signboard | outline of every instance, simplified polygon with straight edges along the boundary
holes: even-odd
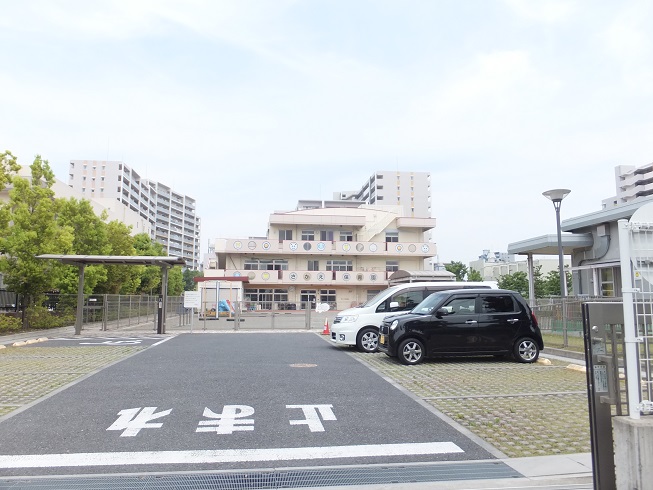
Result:
[[[596,393],[608,393],[608,379],[607,366],[605,365],[596,364],[593,369],[594,379],[594,385]]]
[[[184,308],[201,308],[201,295],[200,291],[184,291]]]

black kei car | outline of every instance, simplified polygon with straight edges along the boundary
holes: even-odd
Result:
[[[431,294],[408,313],[386,317],[381,325],[379,335],[379,350],[407,365],[419,364],[427,357],[445,356],[511,355],[520,363],[533,363],[538,359],[540,351],[544,346],[540,330],[535,316],[522,296],[517,292],[498,289],[464,289],[442,291]]]

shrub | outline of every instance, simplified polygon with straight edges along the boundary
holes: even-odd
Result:
[[[0,315],[0,332],[10,332],[20,330],[22,325],[20,319],[10,315]]]
[[[29,328],[42,329],[56,328],[68,325],[74,322],[74,318],[70,313],[60,314],[49,310],[45,307],[41,306],[31,306],[26,311],[27,321]]]

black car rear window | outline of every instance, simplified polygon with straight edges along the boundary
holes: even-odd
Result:
[[[512,296],[508,295],[489,295],[487,296],[481,295],[481,309],[482,313],[508,313],[516,311],[515,305]]]

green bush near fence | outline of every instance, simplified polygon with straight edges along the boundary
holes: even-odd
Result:
[[[22,325],[21,319],[10,315],[0,315],[0,333],[7,332],[11,332],[20,330]]]
[[[75,316],[71,310],[67,310],[63,312],[54,312],[43,306],[32,306],[26,310],[26,315],[29,328],[44,329],[56,328],[70,325],[75,323]]]

